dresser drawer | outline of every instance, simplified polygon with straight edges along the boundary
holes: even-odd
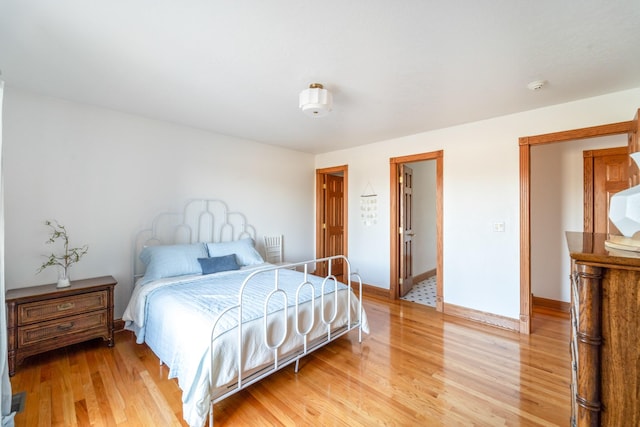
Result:
[[[17,322],[19,326],[37,322],[62,318],[64,317],[95,310],[106,309],[108,304],[108,294],[106,290],[94,292],[78,295],[57,298],[29,303],[21,304],[18,307],[18,317]]]
[[[100,311],[68,317],[67,318],[30,325],[18,328],[18,348],[34,344],[55,338],[58,339],[93,329],[102,328],[106,329],[108,325],[107,309]]]

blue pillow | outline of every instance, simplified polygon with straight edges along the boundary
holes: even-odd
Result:
[[[246,266],[264,263],[263,258],[255,248],[253,239],[249,238],[245,238],[236,241],[212,243],[207,243],[207,246],[209,257],[215,257],[233,254],[236,254],[237,262],[240,266]]]
[[[236,258],[235,254],[225,255],[226,256],[203,258],[198,258],[198,262],[200,263],[202,270],[202,274],[210,274],[224,271],[237,270],[241,267],[236,263]]]
[[[141,280],[141,284],[167,277],[171,277],[190,274],[202,274],[202,270],[197,258],[207,257],[207,249],[204,243],[192,244],[157,246],[144,247],[140,255],[140,260],[145,264],[146,268],[145,275]]]

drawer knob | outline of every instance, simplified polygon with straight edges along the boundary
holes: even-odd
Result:
[[[72,302],[68,302],[63,304],[58,304],[57,307],[58,311],[62,311],[74,308],[75,304]]]
[[[57,329],[63,331],[69,330],[69,329],[73,328],[74,324],[75,323],[71,322],[70,323],[62,325],[58,325]]]

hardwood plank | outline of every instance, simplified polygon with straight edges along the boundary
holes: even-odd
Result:
[[[51,426],[52,416],[51,393],[51,387],[49,382],[45,382],[40,389],[38,395],[38,413],[37,424],[32,424],[40,427]]]
[[[365,426],[385,424],[396,425],[568,425],[570,413],[569,319],[549,312],[533,312],[531,336],[486,326],[437,312],[432,308],[401,300],[390,301],[369,297],[364,300],[372,331],[360,344],[355,333],[343,338],[303,359],[298,375],[289,367],[214,406],[216,426],[253,425],[310,425]],[[181,392],[175,380],[167,378],[168,370],[146,345],[138,345],[130,331],[116,333],[114,348],[108,348],[101,339],[27,358],[11,379],[14,392],[27,391],[26,410],[15,418],[16,426],[49,425],[187,425],[182,418]]]
[[[84,400],[87,412],[87,415],[90,421],[91,425],[103,426],[105,423],[101,414],[97,396],[96,397],[96,392],[91,379],[91,374],[86,357],[78,358],[79,363],[78,367],[82,383],[82,390],[78,390],[77,399]],[[85,356],[85,351],[81,353]]]

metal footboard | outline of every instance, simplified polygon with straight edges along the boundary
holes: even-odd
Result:
[[[298,372],[300,359],[354,329],[358,329],[358,340],[362,343],[362,324],[363,310],[361,277],[356,273],[352,273],[350,263],[345,256],[339,255],[313,260],[269,267],[252,272],[243,282],[238,297],[238,303],[228,308],[218,316],[211,331],[210,354],[209,387],[210,396],[209,425],[213,427],[214,421],[214,404],[236,393],[281,369],[295,362],[295,372]],[[273,288],[265,299],[262,317],[263,327],[262,343],[273,353],[272,361],[258,370],[244,368],[244,350],[245,332],[243,328],[243,295],[251,290],[252,279],[263,274],[273,274]],[[228,316],[235,316],[236,327],[233,333],[237,334],[237,379],[227,386],[221,394],[214,395],[214,390],[219,389],[213,377],[215,363],[214,342],[218,335],[216,329],[222,319]],[[334,324],[339,314],[340,306],[338,302],[339,282],[332,272],[334,261],[343,261],[343,271],[350,280],[343,284],[347,286],[346,323],[339,326]],[[289,303],[287,293],[281,289],[280,272],[285,269],[294,269],[302,273],[302,280],[297,286],[294,303]],[[322,280],[320,295],[317,295],[318,289],[309,281],[309,277],[319,263],[324,263],[328,265],[327,273]],[[274,315],[281,316],[284,329],[281,337],[270,338],[268,334],[269,324]],[[280,354],[288,336],[294,341],[297,336],[303,343],[285,354]],[[311,302],[311,315],[306,324],[302,324],[301,305],[307,302]],[[268,309],[270,302],[276,298],[282,298],[283,308],[275,314]],[[354,293],[358,299],[356,319],[352,314],[351,307]],[[300,295],[307,288],[311,293],[311,299],[301,303]],[[294,327],[291,336],[288,329],[290,310],[294,310],[293,317]],[[318,336],[310,337],[316,326],[327,330]],[[318,299],[320,315],[315,315]],[[355,284],[358,292],[353,292]],[[325,310],[330,305],[332,310]]]

